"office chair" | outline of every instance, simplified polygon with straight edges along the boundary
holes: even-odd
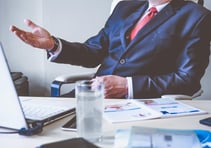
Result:
[[[61,95],[61,89],[62,85],[67,84],[74,83],[79,80],[92,79],[94,77],[95,73],[88,73],[90,74],[77,75],[73,76],[67,75],[63,75],[56,77],[54,81],[51,84],[51,96],[53,97],[57,97]],[[195,93],[195,94],[191,96],[180,94],[169,94],[163,95],[160,97],[165,98],[173,98],[179,100],[190,100],[199,96],[203,93],[203,90],[199,90],[199,91]],[[113,0],[111,5],[111,9],[110,13],[111,13],[118,2],[122,0]],[[197,3],[202,5],[204,4],[204,0],[191,0]]]

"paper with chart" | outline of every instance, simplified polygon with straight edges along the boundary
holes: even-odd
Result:
[[[162,116],[163,118],[168,117],[185,116],[190,115],[203,114],[208,113],[205,111],[200,109],[189,105],[173,99],[167,98],[157,98],[153,99],[140,99],[134,100],[145,105],[153,109],[162,113],[163,114]]]
[[[106,103],[104,110],[104,114],[105,118],[114,123],[121,122],[134,121],[151,119],[158,118],[159,118],[163,115],[161,113],[156,111],[149,108],[143,104],[132,101],[129,101],[126,100],[118,102],[107,104]]]
[[[169,98],[155,98],[151,99],[135,99],[119,101],[120,102],[108,103],[106,104],[104,110],[104,117],[113,123],[122,122],[136,121],[140,120],[144,120],[160,118],[175,117],[180,116],[184,116],[202,114],[206,114],[207,112],[198,108],[189,105],[181,102],[181,101],[174,100]]]

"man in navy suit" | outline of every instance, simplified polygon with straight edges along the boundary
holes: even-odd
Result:
[[[35,47],[46,49],[50,60],[54,62],[85,66],[86,67],[95,67],[100,65],[94,80],[104,81],[105,85],[105,98],[138,98],[159,97],[164,94],[180,94],[191,95],[201,88],[200,81],[209,62],[211,31],[211,14],[209,10],[195,3],[182,0],[160,0],[134,1],[123,1],[118,4],[104,26],[97,35],[90,38],[84,43],[75,43],[66,41],[52,36],[49,32],[30,21],[26,19],[25,23],[32,28],[32,32],[26,32],[14,26],[10,28],[21,40]],[[131,32],[139,19],[147,15],[148,11],[152,6],[156,7],[157,11],[156,15],[137,33],[133,39],[131,37]]]

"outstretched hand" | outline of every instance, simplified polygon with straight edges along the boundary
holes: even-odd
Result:
[[[32,21],[27,19],[23,21],[27,26],[31,28],[32,30],[33,31],[29,32],[22,30],[15,26],[11,26],[10,29],[13,32],[24,42],[34,47],[39,48],[45,49],[47,50],[51,50],[53,48],[54,44],[53,38],[52,38],[50,33],[45,29],[32,22]]]

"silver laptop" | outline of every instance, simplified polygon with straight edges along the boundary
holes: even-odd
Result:
[[[10,72],[8,64],[4,53],[2,45],[0,41],[0,96],[0,127],[3,127],[17,130],[24,129],[28,130],[36,128],[38,124],[42,126],[46,125],[73,113],[74,113],[75,108],[73,104],[68,104],[63,101],[55,100],[52,97],[51,99],[44,97],[45,99],[38,97],[39,98],[35,99],[37,97],[18,97]]]

